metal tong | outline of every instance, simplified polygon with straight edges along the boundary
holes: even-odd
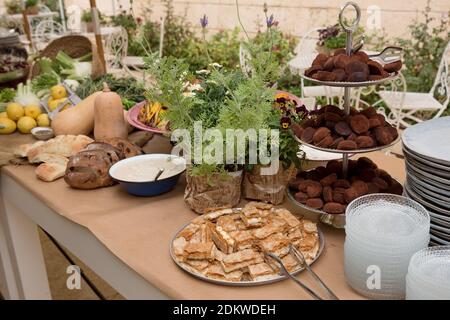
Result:
[[[401,47],[389,46],[384,49],[378,54],[369,55],[369,58],[383,65],[387,64],[401,60],[402,56],[403,49]]]
[[[334,300],[340,300],[326,285],[320,278],[310,267],[306,261],[302,253],[295,248],[294,246],[290,245],[290,252],[299,262],[311,275],[318,284],[328,295],[329,299]],[[266,253],[266,255],[273,259],[278,263],[285,274],[303,289],[312,297],[317,300],[324,300],[324,299],[298,279],[291,274],[284,265],[280,258],[275,255],[271,253]]]

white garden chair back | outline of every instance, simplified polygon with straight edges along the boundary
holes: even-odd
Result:
[[[67,15],[67,29],[72,33],[81,33],[82,29],[82,10],[80,6],[76,5],[71,5],[66,8]]]
[[[385,103],[389,110],[388,117],[395,125],[407,127],[415,123],[421,122],[427,119],[440,117],[447,108],[450,101],[449,57],[450,53],[450,41],[444,51],[438,68],[434,83],[431,89],[428,93],[414,92],[408,92],[404,77],[400,74],[399,78],[394,81],[398,83],[389,90],[379,90],[378,93],[381,99],[375,104]],[[404,90],[399,91],[399,88]]]
[[[56,21],[49,19],[41,20],[36,27],[35,32],[35,41],[34,41],[37,51],[41,50],[51,41],[64,35],[65,33],[63,25]]]
[[[128,36],[126,30],[122,26],[118,27],[110,27],[115,29],[104,36],[105,46],[105,58],[106,62],[107,70],[114,69],[122,69],[122,62],[124,58],[127,54],[128,48]]]

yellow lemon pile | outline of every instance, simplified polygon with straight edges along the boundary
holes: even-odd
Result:
[[[47,102],[48,107],[50,111],[54,111],[58,106],[66,101],[67,101],[68,95],[66,88],[62,85],[55,85],[57,86],[53,86],[50,90],[50,96]],[[66,109],[69,105],[69,104],[70,103],[66,104],[62,110]]]
[[[50,126],[50,121],[48,115],[42,112],[42,109],[37,105],[33,105],[23,106],[17,103],[13,102],[8,104],[5,112],[0,113],[0,134],[10,134],[14,132],[18,129],[22,133],[30,133],[33,128],[37,126],[48,127]]]

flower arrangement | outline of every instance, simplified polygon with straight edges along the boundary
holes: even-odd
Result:
[[[249,53],[248,63],[251,71],[246,75],[239,68],[228,69],[211,60],[209,44],[206,38],[206,30],[209,22],[206,15],[200,18],[204,47],[204,54],[210,62],[207,69],[191,72],[187,63],[183,60],[171,56],[159,58],[154,54],[147,59],[147,68],[155,80],[155,85],[148,89],[147,99],[168,107],[163,117],[168,122],[172,133],[182,129],[187,135],[175,139],[176,146],[194,146],[192,153],[197,156],[200,151],[200,157],[192,157],[188,172],[188,186],[185,199],[193,208],[192,201],[200,195],[192,196],[193,190],[204,189],[202,195],[207,188],[200,188],[189,181],[197,179],[207,180],[209,185],[220,184],[217,180],[228,179],[240,189],[240,180],[235,178],[235,173],[244,170],[248,172],[253,170],[255,166],[268,166],[267,158],[257,157],[255,162],[252,152],[273,156],[274,145],[279,152],[276,161],[281,161],[282,184],[287,184],[289,174],[283,173],[283,169],[292,168],[299,164],[298,146],[289,124],[303,116],[304,107],[296,105],[295,99],[280,94],[276,95],[276,90],[272,87],[281,73],[280,64],[273,58],[272,29],[278,24],[273,15],[268,16],[265,6],[266,22],[265,41],[254,42],[250,38],[243,44]],[[238,138],[230,140],[227,135],[231,131],[235,133],[240,131],[245,143],[243,148]],[[277,132],[265,140],[256,135],[251,135],[249,132]],[[228,202],[216,201],[220,205],[235,204],[239,201],[239,197]],[[231,193],[240,195],[240,191]],[[198,135],[205,137],[199,140]],[[227,150],[222,153],[216,150]]]

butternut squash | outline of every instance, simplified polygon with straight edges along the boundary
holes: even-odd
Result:
[[[75,106],[59,113],[57,115],[52,121],[51,126],[56,136],[57,135],[89,135],[93,131],[94,127],[94,105],[96,97],[100,94],[100,92],[96,92],[83,100]]]
[[[94,139],[99,141],[112,138],[118,138],[127,139],[128,135],[128,129],[125,123],[122,101],[120,96],[116,93],[111,91],[106,83],[104,83],[104,90],[95,98],[94,117]]]

